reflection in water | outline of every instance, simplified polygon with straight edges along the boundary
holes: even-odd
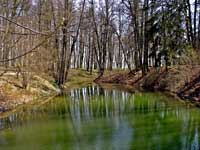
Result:
[[[71,90],[66,96],[58,97],[51,101],[41,106],[36,106],[28,108],[24,108],[8,117],[1,119],[0,124],[0,149],[41,149],[68,149],[72,150],[97,149],[95,150],[112,149],[118,150],[129,149],[143,150],[150,149],[161,150],[165,149],[188,150],[199,150],[200,146],[199,127],[200,123],[199,110],[194,108],[190,108],[183,103],[161,94],[143,93],[132,94],[127,92],[115,90],[106,90],[97,86],[92,86],[85,88]]]

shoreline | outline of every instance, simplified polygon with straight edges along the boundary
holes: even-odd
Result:
[[[23,83],[23,79],[20,75],[17,79],[17,74],[12,72],[8,72],[2,76],[0,76],[0,118],[3,114],[11,112],[19,107],[26,105],[33,104],[37,103],[40,104],[44,103],[53,97],[60,94],[60,90],[56,84],[55,85],[54,79],[50,76],[43,74],[38,75],[33,73],[29,79],[29,83],[26,89],[22,87]],[[88,73],[87,71],[79,70],[74,70],[72,69],[69,74],[69,78],[67,82],[64,86],[66,92],[71,88],[75,88],[86,84],[88,85],[93,83],[93,81],[96,77],[96,71],[92,74]]]
[[[102,76],[98,81],[95,82],[98,84],[111,84],[126,85],[130,86],[134,88],[141,88],[148,91],[155,92],[168,92],[184,100],[186,99],[189,100],[196,105],[200,106],[199,101],[200,103],[200,67],[199,65],[195,66],[188,65],[186,66],[175,66],[169,69],[167,73],[164,69],[165,68],[160,68],[159,70],[153,69],[145,76],[142,77],[141,71],[134,74],[128,73],[120,73],[122,72],[111,74],[113,75],[106,75]]]
[[[0,78],[0,115],[11,111],[21,106],[39,102],[40,101],[46,99],[55,95],[59,94],[59,90],[60,91],[58,87],[54,86],[53,82],[49,79],[49,80],[37,75],[33,75],[30,80],[28,86],[25,88],[22,87],[22,79],[20,78],[16,78],[16,74],[8,74]]]
[[[66,86],[66,92],[71,88],[75,88],[86,85],[97,84],[101,86],[106,85],[109,89],[109,86],[116,86],[118,90],[125,89],[128,91],[133,92],[137,91],[141,89],[145,91],[156,92],[164,92],[181,99],[189,101],[198,107],[200,107],[200,91],[198,94],[198,89],[200,89],[200,66],[192,67],[194,66],[177,66],[171,68],[166,72],[161,68],[158,70],[152,69],[146,76],[142,77],[140,72],[133,74],[126,71],[113,71],[111,74],[106,72],[97,82],[93,82],[98,74],[94,73],[91,77],[86,71],[83,77],[78,76],[83,72],[77,70],[73,70],[68,81],[65,86]],[[19,107],[28,105],[32,105],[36,103],[41,104],[45,102],[49,99],[59,94],[59,89],[56,87],[51,79],[45,78],[45,79],[40,76],[34,75],[28,89],[22,89],[14,86],[6,82],[2,82],[0,77],[0,117],[4,114],[11,112]],[[9,76],[5,78],[10,78]],[[77,81],[77,76],[79,78]],[[20,84],[16,82],[15,84]]]

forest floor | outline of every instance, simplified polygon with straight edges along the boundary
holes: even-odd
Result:
[[[150,68],[150,71],[146,76],[142,77],[142,72],[140,71],[136,73],[122,72],[121,72],[106,74],[96,82],[100,84],[104,83],[119,84],[127,85],[135,87],[140,88],[142,87],[143,89],[155,91],[166,91],[177,95],[183,99],[187,99],[191,100],[195,102],[200,102],[200,66],[198,65],[185,65],[181,66],[174,66],[169,68],[168,72],[165,71],[165,68],[153,69],[155,68]]]

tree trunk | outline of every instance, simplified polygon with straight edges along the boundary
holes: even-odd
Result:
[[[143,66],[143,70],[142,68],[143,75],[146,75],[146,73],[148,70],[148,52],[149,54],[148,50],[149,52],[148,48],[149,50],[148,41],[148,13],[149,7],[148,9],[149,5],[149,0],[146,0],[144,1],[145,5],[144,3],[145,7],[145,20],[144,35],[144,57],[143,61],[144,59]]]
[[[196,48],[197,41],[196,38],[197,40],[196,35],[197,31],[196,27],[197,23],[196,24],[197,16],[197,8],[198,2],[197,1],[199,0],[195,0],[194,11],[194,18],[193,23],[194,21],[194,48]]]

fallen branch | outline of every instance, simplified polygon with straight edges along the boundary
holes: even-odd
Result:
[[[7,71],[6,70],[4,71],[0,74],[0,77],[4,75]]]
[[[0,78],[0,80],[2,80],[8,83],[9,84],[14,85],[14,86],[19,88],[22,89],[24,88],[18,84],[7,80],[3,78]]]

